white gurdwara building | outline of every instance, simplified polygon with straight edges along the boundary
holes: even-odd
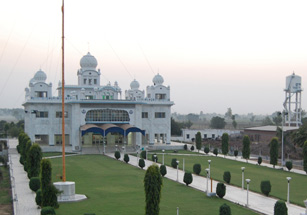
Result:
[[[65,141],[66,147],[71,146],[71,151],[79,151],[86,147],[92,147],[98,145],[102,145],[107,147],[112,146],[129,147],[133,149],[139,149],[145,145],[164,144],[170,144],[171,116],[171,107],[174,103],[170,99],[170,87],[162,85],[164,81],[162,76],[158,74],[153,78],[153,86],[147,86],[146,92],[139,89],[139,84],[135,79],[130,83],[130,89],[125,91],[125,95],[122,99],[122,91],[117,82],[112,85],[109,83],[106,85],[100,85],[100,69],[97,70],[97,59],[89,53],[81,58],[80,63],[81,68],[77,71],[78,79],[78,85],[65,85],[65,114],[62,113],[61,104],[62,87],[60,82],[57,89],[59,94],[56,97],[52,95],[52,84],[46,83],[47,76],[43,71],[39,70],[29,82],[29,88],[26,88],[25,103],[23,104],[25,111],[25,131],[29,136],[33,142],[37,142],[43,145],[56,146],[62,144],[62,116],[65,116]]]

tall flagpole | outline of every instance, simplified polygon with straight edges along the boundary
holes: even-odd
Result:
[[[62,171],[62,181],[65,182],[66,182],[66,177],[65,160],[65,104],[64,84],[65,83],[64,76],[64,0],[62,0],[62,163],[63,167]]]

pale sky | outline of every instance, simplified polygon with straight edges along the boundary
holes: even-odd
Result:
[[[141,90],[152,84],[152,79],[158,72],[163,76],[165,85],[169,85],[171,89],[171,100],[175,102],[171,112],[186,113],[225,113],[228,107],[232,108],[233,113],[243,114],[252,112],[256,114],[270,114],[277,110],[281,110],[285,97],[285,78],[294,72],[302,78],[302,86],[304,90],[307,77],[307,0],[301,0],[153,0],[65,0],[65,76],[67,84],[77,84],[77,71],[80,67],[79,61],[88,51],[95,56],[102,73],[101,84],[118,82],[123,91],[130,88],[130,83],[134,78],[139,81]],[[47,74],[47,82],[52,82],[54,96],[56,92],[56,87],[61,77],[61,8],[62,0],[0,0],[0,108],[21,108],[25,94],[24,89],[28,86],[29,81],[40,68]],[[302,108],[307,111],[307,99],[306,92],[302,91]]]

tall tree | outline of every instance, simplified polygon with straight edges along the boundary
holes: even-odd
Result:
[[[210,127],[213,128],[217,129],[221,129],[225,128],[226,123],[224,118],[223,118],[216,116],[217,117],[212,117],[211,121],[210,122]]]
[[[201,150],[202,142],[201,133],[199,132],[198,131],[195,137],[196,147],[199,153],[200,148]]]
[[[263,126],[270,125],[274,125],[274,124],[270,118],[271,117],[267,116],[262,120],[262,124]]]
[[[146,201],[146,215],[158,215],[159,213],[159,206],[161,195],[162,183],[162,179],[161,175],[159,171],[159,167],[156,165],[151,165],[146,171],[144,180],[144,184]]]
[[[222,154],[223,152],[225,158],[225,154],[226,156],[229,150],[229,142],[228,144],[229,140],[229,136],[228,133],[223,133],[222,138]]]
[[[37,177],[39,176],[40,168],[40,164],[42,157],[42,152],[40,146],[37,144],[33,144],[30,149],[27,159],[28,171],[28,176],[29,178],[33,177]]]
[[[295,145],[302,147],[303,147],[304,143],[307,139],[307,122],[305,123],[301,126],[300,127],[298,130],[292,133],[292,139]]]
[[[278,139],[279,138],[276,137],[272,138],[272,139],[270,143],[270,164],[272,164],[275,169],[275,165],[277,165],[278,161]]]
[[[248,158],[249,160],[250,154],[250,140],[248,136],[246,134],[243,138],[243,145],[242,154],[243,158],[247,160]]]
[[[232,115],[232,109],[230,108],[228,108],[226,113],[225,114],[225,118],[231,119]]]
[[[307,174],[307,141],[305,141],[303,148],[303,152],[304,166],[304,170]]]
[[[54,186],[52,183],[52,177],[51,179],[52,171],[51,163],[49,159],[43,159],[41,162],[41,170],[40,174],[41,180],[42,202],[42,207],[49,206],[56,208],[58,208],[57,195],[58,191]]]

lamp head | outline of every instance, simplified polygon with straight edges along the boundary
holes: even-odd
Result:
[[[176,163],[179,164],[179,160],[177,160]]]
[[[211,160],[208,160],[209,164],[211,163]]]
[[[163,148],[162,152],[164,153],[165,151]]]
[[[242,173],[245,169],[245,167],[241,167]]]
[[[250,179],[246,179],[247,184],[249,184],[251,180]]]
[[[286,178],[288,181],[288,182],[293,178],[289,177],[286,177]]]

